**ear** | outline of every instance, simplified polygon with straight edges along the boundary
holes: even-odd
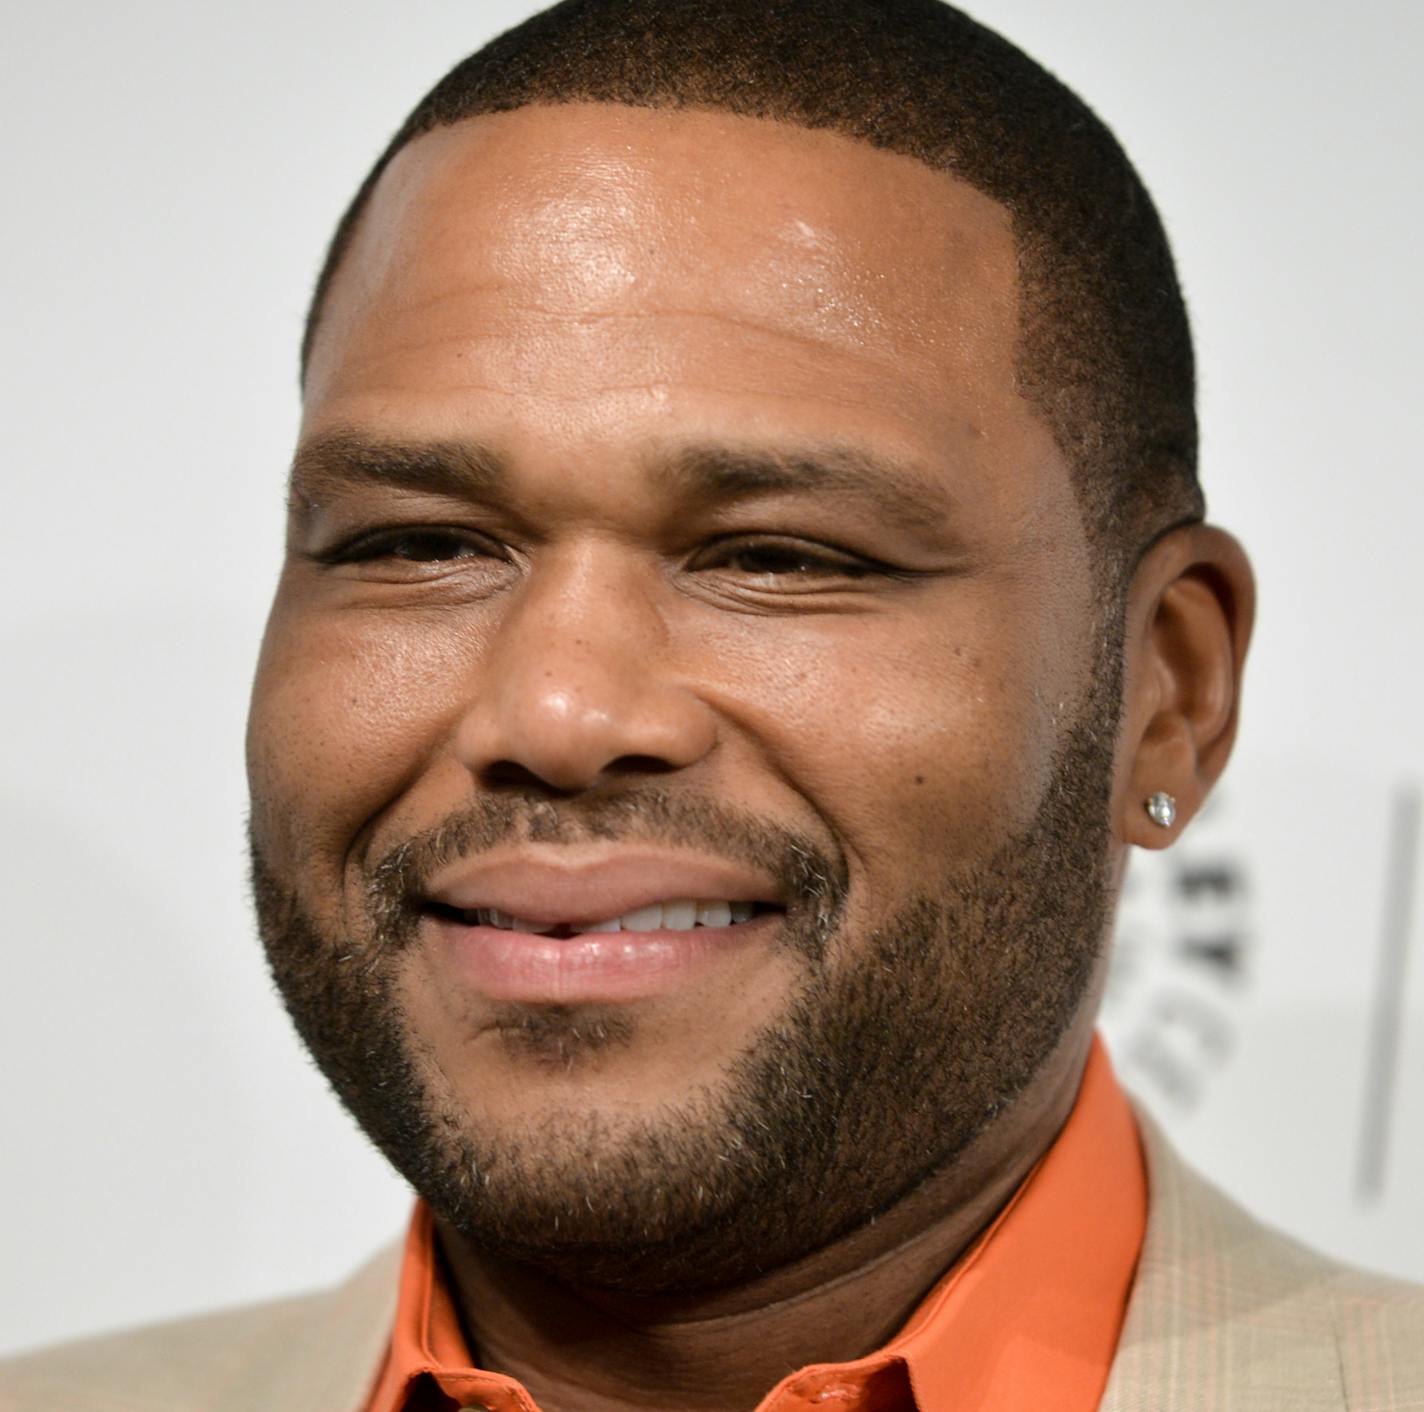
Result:
[[[1198,810],[1228,761],[1236,734],[1242,673],[1255,611],[1254,578],[1245,552],[1233,537],[1214,526],[1192,525],[1170,531],[1149,550],[1134,573],[1126,607],[1124,713],[1119,743],[1115,816],[1123,842],[1160,849],[1174,841]],[[1166,829],[1148,817],[1146,801],[1160,790],[1176,799],[1176,821]]]

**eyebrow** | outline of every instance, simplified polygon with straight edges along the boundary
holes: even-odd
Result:
[[[859,500],[868,503],[887,522],[921,533],[952,510],[952,496],[937,478],[860,448],[834,445],[787,450],[708,444],[681,448],[651,457],[646,468],[652,485],[682,502],[729,503],[779,494],[815,495]],[[507,499],[512,478],[507,461],[487,444],[467,441],[407,442],[384,439],[354,430],[337,430],[315,437],[299,446],[292,465],[291,498],[294,510],[315,508],[323,495],[351,485],[372,485],[489,502]]]
[[[755,450],[718,446],[693,447],[683,450],[653,468],[654,478],[669,490],[689,499],[732,501],[780,493],[808,493],[867,501],[886,521],[922,532],[933,519],[949,515],[953,500],[947,488],[909,466],[856,448],[834,445],[797,451]]]
[[[489,499],[498,498],[508,485],[508,471],[503,459],[489,448],[474,442],[405,442],[388,440],[349,430],[338,430],[320,435],[300,444],[294,456],[289,479],[289,497],[293,510],[315,508],[322,496],[351,486],[372,485],[431,494]]]

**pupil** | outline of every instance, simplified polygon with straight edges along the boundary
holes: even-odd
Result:
[[[772,548],[744,550],[743,566],[752,572],[791,573],[805,572],[812,567],[805,556],[792,551]]]
[[[455,557],[459,551],[459,547],[452,544],[448,537],[431,534],[421,534],[406,537],[398,546],[403,557],[418,562],[426,562]]]

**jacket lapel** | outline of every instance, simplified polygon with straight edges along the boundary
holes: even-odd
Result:
[[[1147,1161],[1149,1184],[1148,1225],[1124,1327],[1101,1410],[1105,1412],[1338,1412],[1347,1405],[1341,1378],[1328,1285],[1329,1263],[1287,1238],[1261,1225],[1189,1168],[1174,1153],[1154,1123],[1139,1109],[1137,1114]]]
[[[293,1356],[286,1360],[278,1354],[272,1366],[272,1377],[261,1402],[249,1400],[250,1393],[231,1405],[231,1412],[313,1412],[320,1408],[335,1412],[363,1412],[386,1355],[395,1316],[402,1242],[383,1249],[346,1282],[323,1299],[312,1303],[303,1328],[291,1330]],[[229,1412],[226,1403],[214,1412]]]

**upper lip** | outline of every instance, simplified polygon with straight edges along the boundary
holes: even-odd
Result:
[[[527,849],[501,850],[459,862],[438,872],[424,893],[426,902],[458,910],[495,909],[541,925],[588,924],[608,920],[654,903],[680,899],[746,901],[782,906],[778,890],[769,877],[730,860],[678,851],[625,848],[593,854],[560,849],[557,853]]]

